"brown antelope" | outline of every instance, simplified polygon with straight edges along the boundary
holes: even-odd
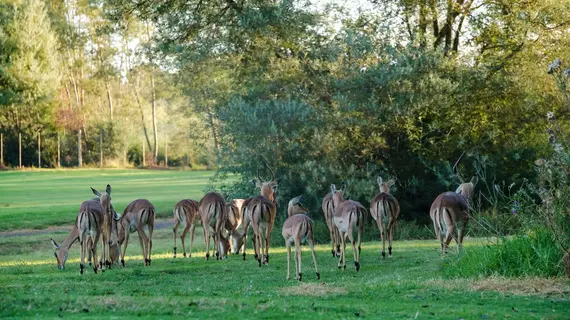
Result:
[[[295,247],[295,267],[296,279],[300,281],[302,280],[301,262],[301,251],[300,247],[301,241],[306,241],[311,248],[317,279],[320,279],[320,274],[318,270],[316,256],[314,246],[314,235],[313,222],[307,214],[308,210],[301,204],[302,196],[299,196],[289,201],[288,208],[288,218],[284,223],[282,229],[282,235],[285,239],[287,250],[287,275],[286,279],[289,280],[290,276],[291,245],[294,241]]]
[[[445,254],[452,238],[454,237],[459,251],[461,249],[464,235],[469,219],[469,201],[473,194],[474,188],[478,180],[476,176],[473,176],[470,182],[465,183],[456,168],[464,153],[463,153],[454,165],[453,170],[461,182],[455,192],[444,192],[437,197],[432,204],[430,210],[430,216],[434,225],[434,231],[441,246],[441,255]],[[454,234],[457,227],[457,235]]]
[[[174,237],[174,258],[176,258],[177,250],[176,244],[177,232],[178,227],[182,222],[184,229],[181,238],[182,245],[183,251],[183,256],[186,257],[185,237],[190,230],[190,245],[189,252],[188,256],[191,257],[193,244],[195,233],[196,220],[200,221],[199,207],[199,203],[197,201],[189,199],[183,199],[176,204],[173,211],[175,224],[173,229]]]
[[[68,252],[71,247],[79,238],[79,232],[77,226],[77,218],[75,223],[68,235],[62,243],[58,245],[54,239],[50,238],[50,240],[55,249],[54,255],[56,258],[58,266],[58,269],[63,270],[68,257]],[[109,253],[111,265],[118,265],[120,254],[120,248],[117,241],[113,241],[109,246]],[[115,216],[113,220],[113,232],[116,233],[118,217],[114,211]],[[93,252],[89,251],[87,260],[89,265],[92,266],[92,253]],[[87,241],[91,242],[90,237]]]
[[[340,268],[346,269],[346,238],[348,237],[351,242],[352,246],[356,271],[359,271],[360,267],[360,262],[361,240],[364,228],[365,219],[367,212],[365,208],[359,202],[351,200],[344,200],[344,188],[337,190],[334,184],[331,184],[331,192],[333,196],[333,203],[335,209],[333,219],[335,225],[339,232],[341,241],[341,253],[338,266]],[[358,251],[355,245],[353,234],[353,229],[358,226],[357,243]]]
[[[81,246],[80,253],[80,274],[83,274],[84,270],[85,255],[90,251],[93,258],[96,259],[97,255],[97,245],[102,232],[102,228],[104,220],[104,210],[98,200],[87,200],[82,203],[76,220],[76,224],[79,241]],[[95,273],[97,273],[97,263],[93,268]],[[104,257],[102,255],[100,261],[102,261]],[[102,267],[101,262],[100,265]]]
[[[106,266],[110,266],[109,246],[112,242],[111,238],[112,234],[112,223],[113,211],[111,203],[111,186],[108,184],[104,193],[101,193],[91,187],[92,192],[96,195],[104,211],[104,218],[102,224],[102,252],[101,259],[99,263],[102,270]]]
[[[332,197],[332,193],[328,193],[323,199],[322,204],[322,208],[327,226],[328,227],[332,246],[331,252],[333,257],[340,257],[340,236],[338,230],[335,225],[333,220],[334,210],[334,206]],[[344,188],[344,184],[342,184],[341,189]]]
[[[227,208],[223,196],[215,192],[208,192],[201,200],[199,204],[199,210],[203,227],[204,238],[206,245],[206,261],[210,257],[209,253],[210,247],[210,231],[214,239],[214,245],[216,253],[216,260],[221,259],[223,254],[220,250],[222,246],[219,245],[221,241],[222,231],[225,225],[227,218]]]
[[[131,202],[125,209],[119,220],[118,229],[118,241],[120,246],[123,245],[123,249],[121,251],[121,266],[125,265],[124,257],[126,253],[130,233],[137,231],[139,240],[143,252],[144,266],[151,266],[152,236],[154,227],[154,223],[156,211],[154,206],[147,199],[138,199]],[[145,224],[148,228],[148,237],[144,230]]]
[[[392,249],[393,233],[396,221],[400,212],[400,207],[398,201],[390,193],[390,187],[394,185],[395,181],[392,179],[385,183],[379,175],[377,180],[380,191],[370,202],[370,211],[371,215],[376,222],[380,232],[382,244],[382,252],[381,252],[383,259],[385,256],[385,249],[386,239],[388,239],[388,247],[389,257],[392,258]]]

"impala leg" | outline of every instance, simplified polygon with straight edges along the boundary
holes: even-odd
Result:
[[[204,238],[206,246],[206,257],[205,255],[206,260],[209,260],[210,254],[209,255],[210,249],[210,232],[208,223],[207,222],[203,224]]]
[[[354,263],[357,272],[359,269],[359,264],[358,260],[357,251],[353,235],[352,230],[349,230],[349,232],[347,232],[348,237],[351,243],[353,253]]]
[[[338,267],[339,269],[342,268],[343,254],[342,250],[342,246],[341,245],[341,250],[339,258]],[[340,236],[341,234],[341,243],[344,235],[341,231]]]
[[[433,223],[434,227],[434,231],[437,239],[440,244],[441,248],[441,253],[443,256],[444,252],[443,239],[438,221],[438,214],[437,210],[434,214]]]
[[[271,237],[272,225],[268,225],[266,231],[266,236],[265,240],[266,244],[266,248],[265,263],[268,264],[269,262],[269,250],[271,243]]]
[[[152,244],[152,238],[154,226],[154,214],[151,214],[149,218],[148,225],[148,234],[149,232],[148,239],[148,248],[147,252],[148,260],[148,264],[150,267],[151,263],[151,255],[153,242]]]
[[[186,257],[187,255],[185,244],[185,239],[188,232],[191,227],[188,225],[186,225],[181,235],[181,242],[183,250],[183,257]]]
[[[140,222],[137,226],[137,229],[139,241],[143,252],[144,265],[146,266],[147,265],[148,257],[148,238],[145,233],[143,225]]]
[[[341,253],[340,247],[342,242],[342,236],[337,227],[335,226],[333,226],[333,230],[335,242],[336,248],[336,256],[339,257]]]
[[[380,240],[382,243],[381,257],[385,258],[385,237],[381,217],[378,217],[377,221],[376,219],[378,230],[379,228],[380,234]]]
[[[91,243],[93,244],[90,246],[88,245],[86,246],[89,251],[90,249],[92,253],[95,258],[97,255],[97,247],[96,243],[98,242],[98,236],[96,236],[94,240],[93,237]],[[97,266],[94,266],[93,269],[96,274],[97,272]],[[90,241],[87,241],[87,245],[89,242]],[[92,248],[89,248],[90,247]]]
[[[362,239],[362,235],[364,231],[364,217],[362,217],[359,219],[360,223],[357,235],[357,246],[358,252],[357,250],[358,265],[356,271],[359,271],[360,267],[361,246]]]
[[[314,263],[317,280],[321,279],[320,278],[320,274],[318,270],[317,260],[314,245],[314,241],[312,236],[309,237],[311,238],[307,237],[307,243],[310,247],[312,252],[312,255]]]
[[[173,258],[176,258],[177,250],[176,242],[177,240],[177,230],[180,224],[180,221],[177,219],[175,219],[175,224],[173,228],[173,238],[174,242],[173,251]],[[181,238],[182,244],[184,248],[184,237],[185,235],[183,231]],[[186,232],[186,227],[185,230]]]
[[[190,245],[188,255],[190,258],[192,254],[193,243],[195,236],[195,226],[193,223],[190,228]],[[185,252],[186,254],[186,251]]]
[[[287,273],[286,280],[290,280],[290,269],[291,251],[291,241],[290,237],[286,238],[285,238],[287,253]]]
[[[389,248],[388,246],[389,254],[389,258],[392,258],[392,251],[393,233],[395,225],[395,222],[392,220],[389,225],[388,229],[389,233]]]
[[[335,257],[336,256],[335,245],[336,242],[334,228],[335,228],[334,225],[332,225],[330,220],[327,216],[327,226],[328,224],[329,233],[331,241],[331,252],[333,257]]]
[[[458,250],[461,250],[462,246],[463,240],[465,233],[467,225],[467,220],[465,220],[459,223],[462,225],[459,227],[458,234],[458,240],[457,244],[458,246]]]
[[[451,225],[448,228],[448,230],[446,236],[444,240],[444,253],[447,253],[448,248],[451,241],[453,237],[453,234],[455,230],[455,226]]]
[[[85,249],[85,245],[86,239],[84,238],[85,239],[80,239],[80,274],[82,275],[84,271],[84,265]]]
[[[259,228],[259,224],[254,221],[253,226],[254,236],[253,234],[254,242],[254,256],[257,261],[258,259],[258,263],[261,268],[261,259],[260,255],[259,248],[261,245],[260,232]]]
[[[342,240],[342,250],[341,248],[342,263],[343,271],[347,270],[346,269],[346,246],[348,230],[347,232],[343,234],[341,238]]]
[[[295,237],[294,242],[295,240],[295,254],[296,274],[296,279],[300,281],[302,281],[301,261],[301,248],[300,239],[299,237]]]

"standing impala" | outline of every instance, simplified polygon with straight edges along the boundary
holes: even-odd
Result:
[[[97,254],[97,245],[102,231],[102,227],[104,220],[104,211],[99,201],[95,200],[89,200],[82,203],[76,220],[76,225],[81,248],[80,251],[80,274],[83,274],[84,270],[85,255],[88,255],[90,251],[92,257],[96,260]],[[97,272],[97,265],[95,262],[93,269],[96,274]],[[101,260],[102,261],[104,257],[102,255]]]
[[[206,260],[208,260],[210,256],[209,252],[210,248],[210,228],[212,229],[216,254],[216,259],[221,259],[225,253],[220,251],[224,248],[219,244],[223,242],[221,238],[222,234],[222,230],[225,225],[227,217],[227,207],[224,198],[219,193],[213,192],[208,192],[201,200],[199,204],[199,210],[203,227],[204,237],[206,245]]]
[[[388,239],[389,245],[388,244],[389,256],[391,259],[392,255],[392,245],[393,235],[396,219],[398,218],[400,211],[400,207],[398,201],[390,193],[390,187],[394,185],[395,181],[392,179],[385,183],[379,175],[377,180],[380,191],[370,202],[370,212],[373,218],[376,222],[380,232],[382,243],[382,252],[381,252],[383,259],[385,256],[385,249],[386,239]]]
[[[338,266],[340,268],[346,269],[346,238],[348,237],[351,242],[352,246],[356,271],[359,271],[360,267],[360,260],[361,242],[367,211],[359,202],[351,200],[344,200],[344,187],[337,191],[335,185],[331,183],[331,192],[333,196],[334,212],[333,220],[340,234],[341,244],[341,253]],[[358,251],[355,245],[353,234],[353,229],[357,227],[357,243]]]
[[[189,199],[183,199],[176,204],[173,211],[175,224],[173,229],[174,237],[174,258],[176,258],[177,250],[176,244],[177,232],[178,227],[182,222],[184,229],[181,238],[182,245],[183,251],[183,256],[186,257],[185,237],[190,230],[190,240],[189,257],[191,257],[193,244],[195,233],[195,219],[200,220],[199,208],[199,204],[197,201]]]
[[[274,171],[266,165],[272,174],[272,178],[268,181],[264,181],[259,175],[258,170],[258,180],[251,181],[260,189],[261,195],[248,199],[244,203],[245,208],[243,213],[242,230],[241,237],[235,237],[239,238],[243,237],[243,245],[244,247],[243,258],[245,261],[246,253],[246,236],[249,225],[252,225],[254,234],[253,241],[255,257],[258,261],[259,266],[269,263],[269,252],[271,232],[273,227],[276,215],[276,201],[279,179],[275,179]]]
[[[340,255],[340,236],[338,230],[335,225],[333,219],[334,213],[333,194],[329,193],[323,198],[322,205],[322,209],[324,213],[325,220],[328,228],[332,247],[331,252],[333,257],[337,256],[338,258]],[[343,184],[341,188],[345,186]]]
[[[125,209],[119,221],[119,229],[118,233],[119,241],[119,245],[124,245],[123,250],[121,250],[121,266],[125,265],[124,257],[126,253],[130,233],[137,231],[139,240],[143,252],[144,266],[151,266],[152,236],[156,211],[154,206],[146,199],[138,199],[131,202]],[[145,225],[148,227],[148,237],[144,230]]]
[[[284,223],[282,229],[282,235],[285,239],[287,250],[287,275],[286,279],[289,280],[290,276],[291,244],[295,242],[295,273],[296,279],[300,281],[302,280],[301,264],[301,252],[300,245],[303,240],[310,246],[315,267],[317,279],[320,279],[320,274],[318,270],[316,256],[314,246],[314,236],[313,221],[305,214],[309,211],[301,204],[302,196],[299,196],[289,201],[288,208],[288,218]]]
[[[113,211],[111,203],[111,186],[108,184],[104,193],[100,193],[100,192],[91,187],[92,192],[96,195],[104,211],[104,216],[101,228],[102,236],[102,252],[101,259],[99,263],[101,269],[103,269],[104,265],[108,267],[111,265],[109,254],[109,246],[112,242],[111,235],[112,237],[112,225]]]
[[[434,231],[441,246],[441,255],[445,254],[452,238],[455,238],[459,250],[461,249],[464,235],[469,219],[469,202],[473,194],[474,188],[478,180],[476,176],[473,176],[470,182],[465,183],[456,168],[464,153],[463,153],[454,165],[453,170],[461,182],[455,192],[446,192],[439,195],[432,204],[430,210],[430,216],[434,225]],[[457,227],[457,235],[454,234]]]

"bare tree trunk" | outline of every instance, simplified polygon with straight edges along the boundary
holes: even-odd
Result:
[[[21,137],[21,133],[19,133],[19,168],[22,168],[22,154]]]
[[[82,131],[83,130],[79,129],[78,134],[78,167],[82,167],[82,151],[81,140],[82,142],[81,135]]]
[[[211,111],[208,111],[208,119],[212,132],[215,145],[216,156],[217,155],[219,155],[220,144],[219,143],[216,127],[214,121],[213,116]]]
[[[168,136],[166,136],[165,141],[165,166],[168,167]]]
[[[151,82],[152,99],[151,104],[152,102],[152,110],[153,132],[153,163],[155,164],[157,163],[158,153],[158,136],[157,127],[156,106],[156,96],[155,87],[154,76],[151,72],[150,78]]]
[[[100,168],[103,168],[103,160],[103,132],[101,128],[100,130]]]
[[[106,79],[105,82],[106,91],[108,100],[110,116],[110,119],[112,122],[113,118],[113,104],[112,97],[109,86],[108,81],[108,79]]]
[[[57,136],[57,168],[59,168],[61,167],[60,154],[60,134],[58,131]]]
[[[42,133],[38,132],[38,168],[41,168],[41,134]]]
[[[143,129],[147,144],[149,149],[151,149],[150,139],[149,141],[148,133],[145,122],[144,112],[140,99],[136,85],[139,85],[138,84],[138,77],[135,85],[133,85],[133,88],[138,107],[141,115],[141,118]]]
[[[3,144],[3,133],[0,133],[0,166],[4,166],[4,158],[3,153],[4,155]]]

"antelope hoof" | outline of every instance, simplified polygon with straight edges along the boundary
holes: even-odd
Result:
[[[389,254],[390,259],[392,256],[392,247],[390,247],[388,248]]]
[[[317,280],[320,280],[320,273],[317,272],[316,274]]]
[[[90,262],[87,264],[91,267],[92,266],[92,262]]]
[[[299,280],[297,281],[302,281],[302,273],[299,273],[297,279]]]
[[[174,258],[176,258],[177,251],[177,247],[174,247],[173,250],[174,254]]]
[[[385,251],[382,251],[381,254],[384,259],[385,257]]]
[[[206,260],[210,260],[209,259],[210,256],[208,252],[206,255]]]
[[[346,265],[343,265],[343,271],[346,271]]]
[[[125,268],[125,263],[124,259],[120,259],[122,260],[120,261],[123,268],[124,266]]]
[[[360,269],[360,263],[359,262],[355,262],[355,266],[357,273]]]
[[[84,272],[84,265],[82,264],[80,264],[80,274],[82,275]]]
[[[259,255],[258,254],[254,254],[254,259],[259,260]]]
[[[186,254],[185,252],[183,255],[183,256],[185,259],[187,255]]]
[[[93,269],[95,274],[99,273],[97,272],[97,268],[95,266]],[[104,270],[101,271],[104,272]]]
[[[247,260],[246,259],[246,254],[244,251],[243,256],[243,261]]]
[[[334,249],[331,250],[332,256],[333,257],[337,256],[336,255],[336,253]]]
[[[267,255],[263,255],[263,263],[266,265],[268,265],[269,261],[269,256]]]
[[[216,252],[215,254],[216,256],[216,260],[220,260],[220,256],[219,252]]]

